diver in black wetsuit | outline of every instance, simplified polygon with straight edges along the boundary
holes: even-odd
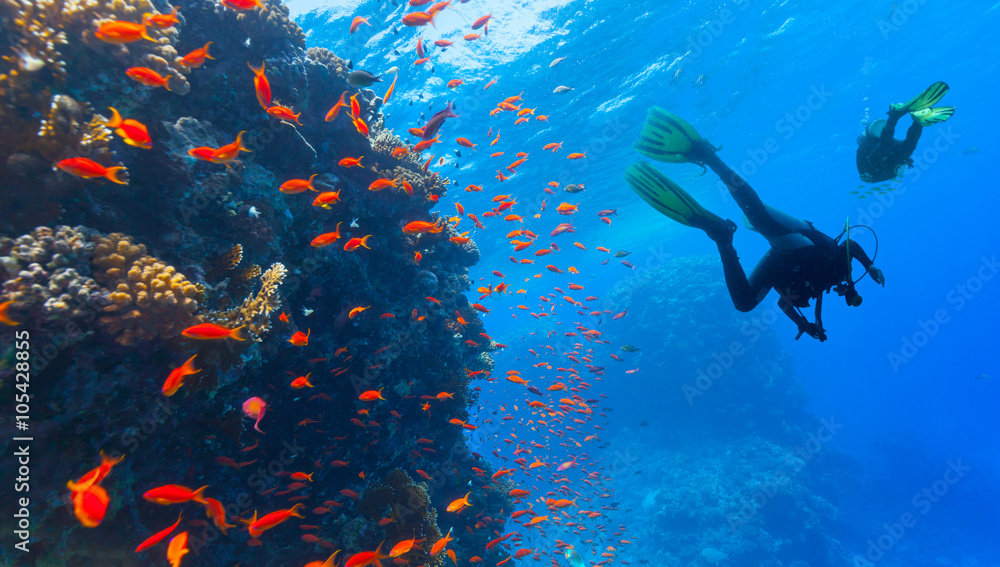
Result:
[[[772,246],[747,278],[733,244],[736,225],[706,210],[681,188],[646,162],[639,162],[626,168],[625,178],[635,192],[661,213],[683,224],[704,230],[716,243],[722,260],[727,286],[736,309],[746,312],[756,307],[773,287],[779,294],[779,307],[798,327],[797,339],[804,333],[824,342],[827,338],[820,316],[823,294],[832,290],[845,297],[849,305],[858,306],[862,302],[851,279],[851,261],[858,260],[875,282],[884,286],[884,276],[860,246],[849,238],[841,242],[817,230],[812,224],[795,218],[765,204],[743,178],[727,166],[716,154],[716,149],[699,135],[689,123],[674,115],[655,107],[650,110],[639,141],[633,147],[640,153],[660,161],[701,164],[710,168],[718,175],[745,214],[750,227],[764,236]],[[816,322],[811,322],[799,311],[816,299]]]
[[[947,120],[954,112],[954,107],[930,108],[947,93],[949,86],[941,81],[934,84],[908,103],[890,105],[887,121],[880,119],[868,124],[863,135],[857,139],[856,165],[862,181],[870,183],[876,183],[902,176],[907,167],[913,168],[913,161],[910,157],[915,150],[924,127]],[[894,138],[895,129],[899,119],[908,113],[912,116],[913,122],[907,131],[906,138],[901,141]]]
[[[858,306],[861,302],[851,279],[851,260],[858,260],[875,282],[884,287],[884,277],[859,244],[849,238],[841,242],[817,230],[811,223],[794,218],[765,204],[743,178],[723,163],[709,143],[703,140],[694,145],[693,151],[688,154],[692,161],[708,166],[720,177],[754,229],[766,237],[772,245],[747,278],[733,243],[734,224],[729,221],[724,222],[725,230],[706,230],[716,243],[721,257],[727,286],[735,307],[742,312],[749,312],[759,304],[772,288],[779,294],[778,306],[798,327],[799,337],[804,333],[824,342],[827,337],[820,316],[822,295],[833,288],[845,297],[849,305]],[[816,322],[811,322],[798,310],[809,306],[811,300],[816,300]]]

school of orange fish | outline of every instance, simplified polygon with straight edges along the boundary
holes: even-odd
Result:
[[[548,547],[558,550],[574,546],[560,538],[576,540],[588,546],[597,566],[617,561],[618,546],[631,544],[623,526],[607,527],[605,512],[616,509],[608,471],[584,449],[602,442],[596,416],[607,416],[596,407],[603,395],[584,397],[593,385],[581,376],[580,366],[598,382],[606,371],[595,363],[595,348],[608,343],[597,329],[578,323],[560,333],[556,319],[559,297],[579,315],[600,323],[604,318],[621,319],[628,314],[590,308],[599,297],[574,298],[570,292],[584,292],[584,285],[570,282],[539,298],[537,311],[523,304],[510,307],[514,319],[521,310],[538,319],[552,317],[552,326],[539,346],[525,349],[537,372],[556,371],[555,377],[533,376],[534,386],[518,370],[507,370],[504,380],[525,391],[525,404],[502,404],[500,423],[493,423],[485,406],[478,406],[485,422],[496,429],[510,421],[506,437],[480,438],[482,443],[497,443],[493,455],[518,466],[499,469],[489,480],[480,468],[471,469],[491,490],[498,479],[518,476],[522,484],[508,493],[520,507],[509,515],[525,532],[498,533],[482,553],[498,546],[510,552],[497,566],[516,559],[548,557],[555,567],[560,561]],[[526,219],[512,211],[518,203],[513,195],[499,194],[491,198],[495,206],[477,216],[455,200],[456,217],[409,221],[402,229],[405,234],[438,233],[449,223],[457,228],[466,217],[481,231],[487,218],[522,225],[506,234],[515,254],[530,250],[535,259],[558,253],[560,248],[554,241],[546,247],[537,243],[539,235],[523,227]],[[76,517],[84,527],[99,526],[111,500],[101,483],[118,461],[102,454],[101,465],[68,484]],[[196,502],[223,533],[236,526],[228,523],[223,503],[204,494],[208,486],[194,490],[178,485],[166,485],[146,491],[144,499],[162,506]],[[149,28],[166,29],[179,23],[176,7],[171,14],[144,15],[141,23],[119,21],[102,24],[94,33],[97,38],[113,44],[150,40]],[[298,501],[292,507],[249,518],[229,518],[245,524],[252,545],[260,545],[261,534],[293,518],[303,518],[304,504]],[[408,564],[404,555],[426,542],[415,538],[395,543],[388,551],[354,551],[342,567],[365,567],[389,559],[399,565]],[[419,154],[441,143],[439,132],[446,118],[458,116],[450,104],[421,127],[407,130],[421,141],[395,151],[394,155]],[[125,166],[105,167],[85,158],[69,158],[56,164],[61,170],[84,179],[102,178],[124,185]],[[265,67],[249,64],[258,101],[268,115],[298,125],[300,118],[291,108],[273,105]],[[145,125],[112,109],[106,125],[131,146],[148,149],[153,145]],[[315,189],[312,178],[286,180],[278,189],[287,195],[316,192],[312,205],[328,209],[340,201],[339,193]],[[490,116],[515,115],[514,125],[534,120],[547,122],[549,117],[525,106],[520,94],[500,99]],[[355,95],[344,92],[326,115],[325,122],[337,121],[343,108],[360,136],[370,135]],[[230,164],[245,150],[241,132],[234,142],[218,148],[191,148],[189,155],[214,164]],[[206,322],[183,330],[183,336],[199,340],[245,340],[240,328],[230,329]],[[479,287],[480,298],[471,306],[486,315],[492,311],[480,302],[500,300],[510,292],[502,271],[491,272],[500,281]],[[166,396],[177,394],[187,376],[198,373],[193,356],[168,374],[161,391]],[[451,6],[447,0],[401,17],[405,27],[433,26],[436,15]],[[125,75],[146,86],[169,88],[169,79],[145,67],[128,68]],[[171,567],[177,567],[188,550],[188,532],[172,536],[165,552]],[[242,408],[258,433],[267,405],[260,397],[251,397]],[[397,190],[413,197],[413,189],[405,179],[378,179],[369,186],[370,191]],[[487,38],[491,14],[475,19],[470,33],[462,37],[466,43]],[[183,57],[182,62],[193,70],[210,59],[211,42]],[[515,160],[496,174],[499,183],[511,178],[528,160],[528,152],[518,151]],[[138,545],[136,553],[152,548],[176,531],[182,518]],[[448,513],[476,514],[471,492],[447,505]],[[449,533],[429,546],[431,557],[444,552],[457,565],[458,557],[447,545],[456,537]],[[266,9],[258,0],[222,0],[222,4],[233,10]],[[365,403],[393,405],[381,389],[365,391],[358,398]],[[334,232],[318,235],[311,242],[312,247],[326,247],[341,239],[340,223]],[[312,481],[312,473],[293,472],[287,493]],[[350,238],[342,248],[349,253],[368,247],[369,236]],[[418,37],[414,65],[426,64],[432,58]],[[287,341],[303,349],[309,346],[309,332],[296,332]],[[423,410],[428,411],[432,401],[452,398],[449,392],[421,396]],[[309,374],[295,378],[289,385],[292,389],[314,388]],[[340,168],[363,167],[364,155],[340,159]],[[554,209],[564,217],[578,213],[578,205],[563,202]],[[497,378],[484,371],[467,371],[470,378],[479,378],[499,387]],[[575,230],[571,222],[561,222],[549,233],[550,238]],[[578,269],[547,264],[544,269],[556,274],[578,274]],[[573,341],[571,350],[560,353],[550,342],[551,338]],[[338,549],[327,560],[310,562],[305,567],[334,567]],[[370,18],[355,16],[348,32],[354,35]],[[328,500],[311,511],[320,515],[342,503]],[[602,210],[596,214],[609,226],[617,210]],[[477,426],[455,418],[449,423],[476,433]],[[330,548],[332,544],[308,533],[301,539]],[[227,457],[218,457],[218,464],[238,468],[245,465]],[[454,143],[475,151],[478,144],[459,136]],[[491,126],[485,137],[491,147],[501,142]],[[352,308],[348,318],[361,317],[370,306]],[[544,144],[542,151],[560,152],[562,142]],[[458,245],[469,242],[468,231],[450,239]],[[543,190],[554,197],[560,183],[550,182]],[[509,257],[516,264],[534,264],[534,258]],[[388,104],[396,85],[395,77],[382,100]],[[0,320],[15,325],[6,315],[7,304],[0,306]],[[567,185],[564,190],[571,194],[584,190],[583,185]],[[470,183],[464,191],[481,193],[485,187]],[[451,47],[453,42],[443,39],[433,42],[440,49]],[[449,90],[466,84],[460,78],[447,82]],[[410,0],[411,7],[423,7],[431,0]],[[567,154],[570,160],[587,159],[583,152]],[[546,208],[544,198],[534,219],[541,219]],[[344,488],[342,495],[356,500],[358,493]],[[484,562],[480,556],[465,558],[471,565]],[[414,446],[434,443],[428,439],[417,439]],[[596,250],[608,255],[612,250],[597,245]],[[432,155],[423,166],[426,171],[435,159]],[[319,526],[301,525],[304,531],[316,530]],[[489,524],[479,521],[475,529],[486,529]],[[481,88],[488,89],[498,82],[492,79]],[[414,471],[424,479],[431,480],[423,470]],[[506,152],[496,151],[490,159],[500,158]],[[415,250],[414,261],[419,264],[422,254]],[[574,247],[587,250],[582,242],[573,242]],[[333,460],[332,467],[350,464]],[[467,324],[456,311],[457,323]],[[488,391],[509,396],[511,391]],[[350,368],[336,369],[338,377]],[[525,281],[543,278],[542,272]],[[343,356],[343,347],[333,357]]]

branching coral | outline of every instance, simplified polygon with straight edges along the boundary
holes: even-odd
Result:
[[[366,489],[358,501],[358,512],[372,522],[378,522],[381,518],[392,517],[395,521],[385,526],[387,540],[396,542],[411,538],[425,539],[425,543],[419,549],[415,549],[407,555],[408,564],[429,566],[440,565],[442,554],[433,559],[428,553],[432,544],[443,536],[437,525],[437,512],[431,505],[430,498],[423,485],[415,483],[412,478],[403,471],[397,468],[387,473],[383,480]]]
[[[117,233],[98,237],[93,262],[98,269],[95,273],[95,278],[109,288],[108,299],[111,303],[103,309],[109,314],[100,318],[99,322],[106,331],[115,336],[117,343],[128,346],[140,341],[175,337],[186,327],[196,322],[195,313],[201,293],[200,289],[174,268],[153,257],[147,255],[145,246],[133,243],[130,237]]]
[[[287,272],[285,266],[280,263],[273,263],[270,268],[261,275],[261,288],[256,295],[248,296],[241,305],[237,308],[226,311],[212,313],[207,315],[208,319],[222,325],[231,327],[244,326],[250,335],[254,336],[257,340],[270,329],[270,321],[269,316],[272,310],[277,309],[280,305],[280,297],[278,293],[278,287],[282,282]]]

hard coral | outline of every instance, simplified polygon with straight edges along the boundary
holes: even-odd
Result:
[[[4,300],[14,300],[12,311],[16,321],[32,322],[43,329],[50,322],[74,320],[88,317],[102,306],[103,291],[96,281],[89,277],[89,261],[94,245],[91,241],[92,231],[83,227],[72,228],[61,226],[54,229],[41,227],[16,239],[0,238],[0,261],[8,276],[3,284]]]
[[[416,548],[407,555],[407,560],[413,565],[433,566],[441,564],[443,553],[436,558],[430,556],[428,552],[432,544],[442,537],[437,521],[437,512],[431,505],[430,498],[423,484],[416,484],[408,474],[397,468],[387,473],[383,480],[366,489],[358,501],[358,512],[372,522],[376,522],[382,518],[392,517],[395,521],[385,526],[387,539],[392,542],[410,538],[425,539],[426,543],[420,548]]]
[[[95,273],[96,278],[110,289],[107,299],[111,302],[104,309],[108,314],[98,320],[106,331],[116,336],[115,341],[125,346],[141,341],[175,337],[186,327],[198,321],[194,315],[202,291],[173,267],[147,254],[145,246],[133,243],[131,238],[119,233],[95,237],[96,246],[93,263],[98,269]]]
[[[270,329],[270,323],[269,316],[272,311],[280,306],[280,298],[277,289],[282,282],[287,272],[285,266],[280,263],[274,263],[268,270],[261,275],[261,288],[256,295],[248,296],[238,308],[206,315],[208,319],[222,325],[231,327],[246,326],[246,330],[259,341],[261,336]]]
[[[272,0],[263,0],[266,10],[256,9],[237,12],[218,4],[216,10],[219,15],[226,17],[233,15],[241,32],[252,39],[251,48],[259,52],[262,57],[273,56],[285,51],[305,48],[305,35],[301,28],[289,17],[289,9],[278,1]]]

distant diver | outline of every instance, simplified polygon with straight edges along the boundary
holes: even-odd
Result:
[[[746,226],[764,236],[771,246],[747,278],[732,242],[736,224],[705,209],[675,183],[644,161],[629,166],[625,173],[626,180],[635,192],[658,211],[679,223],[704,230],[716,243],[722,260],[727,287],[736,309],[748,313],[761,302],[773,287],[779,294],[778,306],[798,327],[797,339],[805,333],[823,342],[827,338],[820,316],[823,294],[833,289],[852,306],[861,305],[861,298],[855,290],[856,280],[851,280],[851,261],[856,258],[877,283],[884,286],[884,276],[858,244],[848,238],[841,242],[815,229],[811,223],[800,220],[766,205],[744,179],[726,165],[716,154],[717,149],[707,141],[685,120],[654,106],[649,111],[638,142],[633,146],[637,152],[657,161],[676,163],[693,163],[709,167],[719,176],[744,213]],[[816,322],[809,322],[799,309],[808,307],[812,299],[816,300]]]
[[[863,135],[857,139],[858,147],[856,155],[857,168],[862,181],[872,183],[887,181],[902,176],[907,167],[912,168],[914,163],[911,156],[915,150],[923,128],[946,120],[954,114],[955,107],[946,107],[932,108],[949,91],[949,86],[943,82],[936,82],[919,95],[905,104],[895,103],[890,105],[887,120],[880,119],[868,124]],[[894,138],[895,128],[899,119],[909,113],[913,121],[907,132],[906,138],[901,141]]]

